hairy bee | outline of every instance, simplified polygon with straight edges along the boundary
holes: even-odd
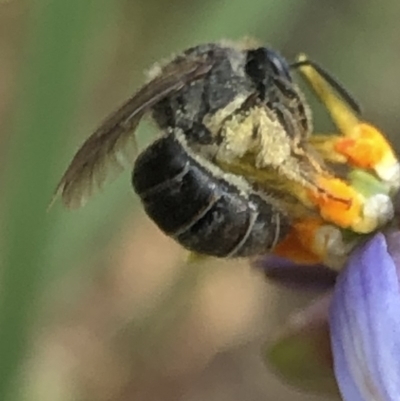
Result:
[[[148,215],[163,231],[189,250],[202,254],[220,257],[254,256],[268,252],[287,234],[297,213],[296,185],[313,188],[318,187],[315,177],[326,172],[323,163],[310,149],[307,141],[312,129],[310,112],[302,94],[292,80],[291,69],[300,64],[290,66],[277,52],[265,47],[210,43],[188,49],[170,61],[154,68],[149,81],[118,110],[106,119],[78,151],[57,187],[67,207],[80,206],[105,179],[109,169],[114,165],[121,167],[124,162],[132,163],[135,156],[129,151],[136,148],[134,132],[142,117],[148,112],[161,131],[160,136],[138,155],[133,168],[132,183]],[[261,180],[257,178],[257,171],[264,172]],[[339,87],[343,96],[348,95]]]

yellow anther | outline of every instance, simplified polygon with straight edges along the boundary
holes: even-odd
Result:
[[[340,98],[334,91],[329,83],[311,66],[306,65],[299,67],[300,72],[302,73],[322,103],[324,104],[335,124],[344,135],[347,135],[352,132],[354,127],[359,123],[358,117],[345,101]],[[300,54],[297,61],[304,61],[308,59],[304,54]]]

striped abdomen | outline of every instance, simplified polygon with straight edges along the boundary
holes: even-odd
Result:
[[[201,254],[219,257],[238,257],[251,256],[266,253],[288,232],[289,225],[284,215],[254,191],[244,180],[224,172],[215,166],[195,156],[173,135],[168,135],[154,142],[139,156],[135,164],[132,177],[133,187],[140,198],[148,215],[159,227],[163,232],[172,237],[186,248]]]

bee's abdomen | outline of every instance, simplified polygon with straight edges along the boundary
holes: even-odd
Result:
[[[254,192],[244,194],[242,189],[229,182],[230,174],[225,174],[216,167],[209,169],[199,160],[195,160],[174,136],[170,135],[158,140],[148,147],[137,159],[133,172],[132,180],[133,186],[140,198],[149,217],[168,235],[174,238],[185,248],[202,254],[219,257],[242,257],[266,253],[287,233],[289,225],[285,218],[277,209]]]

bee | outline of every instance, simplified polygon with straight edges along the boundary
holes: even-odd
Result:
[[[302,93],[293,80],[292,70],[304,65],[311,65],[328,81],[333,84],[355,110],[358,106],[343,88],[327,73],[309,60],[290,64],[278,53],[267,47],[226,43],[209,43],[187,49],[170,61],[155,67],[150,73],[149,81],[116,111],[107,118],[79,149],[59,183],[57,189],[67,207],[79,207],[90,197],[96,188],[101,187],[110,171],[133,163],[132,184],[148,215],[162,231],[189,250],[200,254],[222,258],[255,256],[270,252],[288,234],[294,221],[304,214],[313,215],[313,211],[299,200],[300,189],[307,188],[318,191],[325,191],[318,183],[317,176],[331,176],[322,159],[309,146],[308,139],[312,131],[311,113]],[[160,131],[160,135],[136,157],[135,131],[140,121],[148,113]]]

